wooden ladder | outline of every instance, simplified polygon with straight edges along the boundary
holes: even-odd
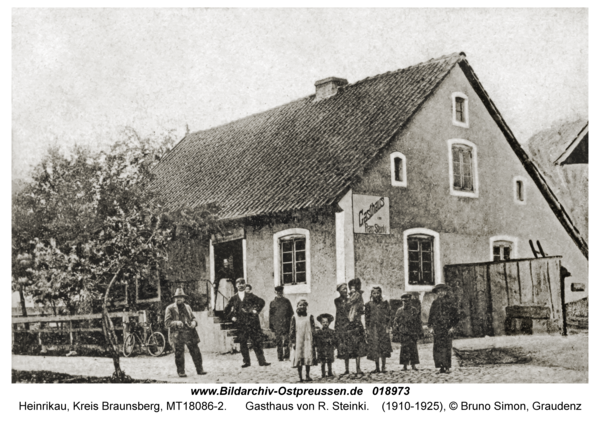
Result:
[[[537,251],[532,240],[529,240],[529,242],[530,246],[535,258],[544,257],[546,257],[546,255],[538,239],[536,242],[538,249]]]

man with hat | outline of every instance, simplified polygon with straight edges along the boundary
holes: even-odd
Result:
[[[449,294],[449,287],[444,284],[437,284],[432,291],[438,296],[433,302],[429,313],[428,326],[433,332],[433,355],[436,368],[440,369],[439,373],[448,373],[451,366],[452,344],[452,334],[459,321],[459,316],[457,307],[454,301]]]
[[[260,366],[267,366],[271,364],[266,362],[262,348],[263,335],[259,319],[259,315],[265,305],[264,300],[257,296],[246,292],[246,282],[244,278],[238,278],[236,281],[236,287],[238,291],[229,301],[224,310],[225,315],[234,323],[234,327],[237,331],[237,335],[240,345],[240,349],[243,359],[242,369],[251,366],[248,345],[248,340],[252,341],[254,351]]]
[[[291,320],[294,314],[294,311],[290,301],[283,294],[284,287],[280,285],[275,287],[275,299],[270,303],[269,316],[269,328],[275,333],[278,361],[289,360],[290,356],[289,341],[289,333]]]
[[[198,346],[200,339],[196,329],[197,324],[191,308],[185,301],[186,295],[182,288],[178,288],[174,296],[175,302],[167,307],[165,311],[165,326],[170,329],[170,342],[174,346],[175,354],[175,361],[179,377],[188,377],[185,373],[185,362],[184,345],[187,346],[195,366],[198,375],[203,375],[207,373],[203,370],[202,356]]]

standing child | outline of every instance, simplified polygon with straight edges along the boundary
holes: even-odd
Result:
[[[372,373],[386,372],[386,359],[391,357],[392,349],[390,336],[391,318],[391,309],[388,301],[383,299],[381,286],[372,286],[370,301],[365,306],[365,320],[367,336],[367,358],[375,362],[375,369]],[[380,360],[381,362],[381,370],[380,367]]]
[[[294,352],[293,362],[292,366],[297,368],[300,379],[300,383],[304,381],[302,377],[302,366],[306,366],[306,381],[312,381],[310,374],[310,366],[316,364],[316,359],[314,351],[314,343],[313,338],[315,330],[314,317],[307,314],[308,300],[301,298],[297,301],[297,305],[296,313],[291,321],[290,334],[290,338]]]
[[[317,351],[318,360],[321,364],[322,377],[333,377],[332,368],[332,363],[334,360],[334,350],[336,347],[337,343],[335,331],[329,328],[329,326],[334,319],[332,315],[325,313],[317,316],[317,321],[321,324],[322,328],[315,333],[315,344]],[[325,365],[327,365],[327,374],[326,376]]]
[[[419,364],[419,359],[417,341],[422,335],[422,326],[421,319],[420,302],[413,299],[411,294],[405,294],[401,296],[402,305],[397,311],[394,318],[394,328],[399,336],[401,345],[400,356],[400,364],[403,365],[403,371],[407,371],[407,365],[410,364],[413,370],[417,370],[416,364]]]

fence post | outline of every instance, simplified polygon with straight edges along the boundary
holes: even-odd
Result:
[[[560,285],[561,301],[562,323],[562,335],[567,337],[567,309],[565,295],[565,288],[566,284],[565,279],[572,275],[569,271],[561,265],[560,268]]]
[[[72,322],[70,319],[69,323],[69,327],[70,345],[72,351],[73,343],[73,331]]]

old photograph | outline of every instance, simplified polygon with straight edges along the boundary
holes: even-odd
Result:
[[[441,383],[588,383],[588,9],[21,9],[12,9],[12,356],[12,383],[169,383],[222,384],[371,383],[384,384]]]

